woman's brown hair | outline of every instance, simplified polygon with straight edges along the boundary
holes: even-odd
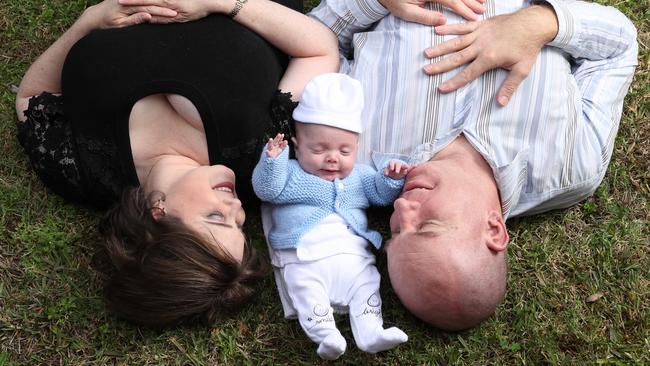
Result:
[[[100,223],[100,233],[103,239],[96,254],[95,267],[105,276],[104,291],[108,307],[120,317],[134,323],[158,327],[189,322],[199,322],[211,325],[215,323],[220,315],[231,312],[251,298],[259,282],[268,272],[268,265],[247,242],[242,261],[238,262],[219,243],[211,242],[189,228],[178,219],[169,215],[155,221],[150,212],[151,204],[141,188],[134,188],[125,191],[119,204],[110,210]]]

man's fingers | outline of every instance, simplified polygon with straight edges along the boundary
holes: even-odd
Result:
[[[527,75],[519,70],[513,69],[508,74],[497,94],[497,100],[498,104],[502,106],[506,106],[509,101],[516,90],[521,83],[526,77]]]
[[[486,1],[470,0],[464,0],[465,5],[469,7],[474,13],[479,14],[483,14],[486,10],[483,4]]]
[[[440,61],[429,64],[424,66],[424,72],[429,75],[434,75],[442,73],[451,70],[455,69],[462,65],[467,64],[476,58],[476,53],[472,47],[470,47],[461,50],[447,57]]]
[[[419,23],[424,25],[435,26],[441,25],[446,23],[446,19],[442,13],[417,6],[411,6],[402,14],[397,16],[407,21]]]
[[[475,79],[486,71],[490,69],[489,67],[485,67],[482,62],[478,59],[471,63],[454,77],[446,81],[438,87],[438,90],[443,93],[446,93],[454,91],[464,86]]]
[[[481,22],[466,22],[468,23],[447,24],[439,26],[435,28],[435,32],[440,35],[446,35],[450,34],[457,35],[462,35],[470,33],[476,30]]]
[[[440,43],[440,44],[425,50],[425,57],[432,58],[453,53],[461,50],[469,46],[473,42],[475,37],[472,35],[465,35]]]
[[[450,9],[457,14],[461,16],[467,20],[477,20],[477,15],[471,8],[466,5],[464,1],[458,0],[441,0],[440,4]]]

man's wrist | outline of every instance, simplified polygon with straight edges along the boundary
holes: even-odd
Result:
[[[531,11],[534,11],[540,18],[539,24],[541,25],[542,35],[545,44],[549,43],[554,40],[558,33],[558,29],[559,29],[557,16],[553,7],[549,3],[544,2],[530,7]]]

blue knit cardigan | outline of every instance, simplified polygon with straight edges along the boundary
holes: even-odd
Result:
[[[265,150],[254,170],[252,180],[254,191],[260,199],[274,205],[271,211],[273,225],[267,238],[274,249],[296,248],[301,237],[327,216],[333,213],[339,214],[356,234],[368,240],[377,248],[381,247],[382,236],[377,231],[369,230],[365,210],[370,205],[390,205],[398,197],[405,179],[395,180],[384,175],[383,168],[378,172],[369,166],[362,164],[356,164],[351,173],[345,178],[328,181],[306,172],[300,167],[297,161],[288,158],[288,147],[277,158],[268,158]]]

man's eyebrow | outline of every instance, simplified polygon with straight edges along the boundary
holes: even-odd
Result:
[[[438,237],[442,234],[441,232],[429,231],[418,231],[412,234],[412,235],[417,237],[420,238],[433,238]]]

